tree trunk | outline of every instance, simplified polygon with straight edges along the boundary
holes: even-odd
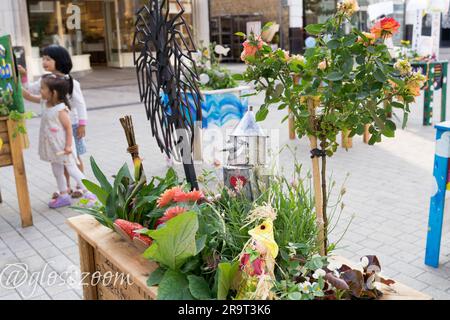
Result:
[[[314,187],[315,203],[316,215],[318,230],[318,237],[319,251],[321,255],[326,255],[325,240],[324,228],[323,209],[323,203],[322,196],[320,170],[319,165],[319,161],[318,157],[313,157],[312,160],[313,185]],[[312,128],[315,128],[315,107],[313,98],[308,98],[307,102],[310,116],[310,124]],[[311,150],[317,149],[318,146],[317,141],[317,136],[309,136]]]

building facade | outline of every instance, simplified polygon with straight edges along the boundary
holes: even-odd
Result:
[[[133,67],[132,46],[136,11],[149,1],[146,0],[1,0],[0,9],[0,34],[12,34],[13,45],[24,47],[30,77],[42,74],[40,58],[40,50],[50,44],[60,44],[68,49],[74,59],[74,72],[88,70],[93,66],[126,67]],[[242,39],[233,34],[238,31],[245,32],[253,31],[258,32],[266,22],[275,22],[280,25],[279,33],[272,39],[272,44],[295,53],[302,52],[306,35],[303,26],[313,23],[321,23],[336,10],[338,0],[247,0],[243,2],[239,0],[179,0],[185,8],[184,16],[191,29],[197,44],[201,40],[205,42],[213,41],[232,48],[228,61],[239,61]],[[401,39],[412,39],[412,21],[414,17],[406,12],[407,0],[359,0],[360,10],[355,21],[363,29],[369,29],[373,19],[370,15],[369,6],[391,3],[392,12],[388,14],[398,20],[401,25],[400,32],[394,36],[394,44],[399,44]],[[442,16],[440,39],[440,47],[450,47],[450,14],[445,12]],[[430,31],[431,20],[428,14],[423,18],[422,29],[423,35]],[[171,14],[178,12],[177,0],[168,0]]]
[[[61,0],[57,1],[27,0],[3,0],[0,9],[0,34],[11,34],[13,38],[13,45],[25,47],[27,66],[31,77],[42,74],[40,52],[42,48],[51,44],[58,44],[67,48],[71,55],[74,63],[74,72],[88,70],[93,66],[121,67],[133,67],[132,46],[136,13],[148,0]],[[201,32],[193,32],[197,37],[209,39],[209,25],[202,26],[202,22],[207,24],[207,0],[180,0],[185,10],[184,17],[188,25]],[[170,15],[180,12],[176,0],[168,0],[170,4]],[[195,3],[196,13],[193,9]]]

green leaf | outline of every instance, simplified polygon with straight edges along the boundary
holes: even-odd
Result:
[[[277,97],[277,98],[281,96],[283,92],[284,88],[283,84],[279,83],[278,83],[275,88],[275,90],[273,94],[273,97]]]
[[[386,81],[386,77],[382,70],[378,68],[377,68],[373,74],[376,80],[380,82],[384,82]]]
[[[246,34],[242,32],[238,32],[234,33],[234,34],[241,37],[246,38]]]
[[[312,35],[315,35],[319,34],[322,30],[324,26],[324,24],[310,24],[306,26],[305,29],[308,33]]]
[[[385,124],[385,128],[382,133],[387,137],[389,137],[393,138],[395,135],[396,126],[395,123],[390,120],[386,120]]]
[[[360,55],[356,57],[356,61],[359,65],[363,65],[365,63],[365,59],[366,59],[365,55]]]
[[[269,111],[268,108],[265,107],[261,107],[258,111],[255,116],[256,121],[261,121],[265,120],[267,116]]]
[[[353,68],[353,57],[351,55],[347,55],[349,56],[346,56],[344,62],[342,66],[342,71],[347,74],[351,72]]]
[[[408,115],[410,115],[406,112],[404,112],[402,124],[402,128],[403,130],[406,126],[408,119]]]
[[[167,267],[170,269],[178,270],[186,261],[188,259],[197,254],[197,247],[195,237],[199,226],[196,212],[186,212],[175,217],[169,220],[164,227],[156,230],[151,230],[147,232],[147,235],[151,237],[154,241],[152,245],[144,252],[144,257],[154,260]]]
[[[262,30],[263,32],[268,30],[274,23],[275,22],[268,22],[263,26]]]
[[[334,72],[329,73],[325,78],[328,80],[332,81],[336,81],[340,80],[345,76],[341,73],[343,72],[332,71]]]
[[[89,214],[93,216],[98,222],[107,227],[111,229],[113,229],[113,219],[112,219],[99,210],[91,208],[75,207],[69,207],[72,209],[78,212],[85,214]]]
[[[352,34],[348,36],[347,36],[344,41],[343,44],[346,47],[348,47],[355,43],[356,39],[357,41],[357,36],[353,34]]]
[[[203,235],[198,239],[196,241],[196,255],[201,252],[204,248],[206,243],[207,235]]]
[[[289,293],[287,297],[288,297],[289,300],[301,300],[302,298],[302,294],[299,292],[292,292],[290,293]]]
[[[234,80],[240,81],[244,80],[244,76],[242,74],[236,73],[238,74],[233,74],[232,77]]]
[[[340,46],[340,42],[338,40],[334,39],[332,40],[331,40],[326,44],[328,48],[334,50],[332,49],[336,49]]]
[[[194,270],[198,270],[201,266],[201,262],[199,258],[197,256],[190,259],[184,264],[180,270],[181,272],[186,274],[189,273],[194,272]]]
[[[106,205],[106,200],[108,196],[108,195],[107,191],[106,191],[96,184],[86,179],[82,179],[82,181],[86,188],[95,195],[100,202],[104,205]]]
[[[159,267],[151,273],[147,280],[147,284],[149,287],[158,285],[161,281],[166,271],[166,269]]]
[[[368,52],[373,54],[374,52],[375,54],[375,48],[372,46],[368,46],[367,49]]]
[[[186,276],[178,271],[172,270],[167,270],[159,284],[157,300],[193,300],[194,298],[191,294],[189,288],[189,283]]]
[[[93,173],[96,178],[100,184],[101,187],[108,193],[112,191],[112,187],[111,185],[103,173],[100,169],[95,161],[95,159],[91,156],[90,158],[91,166]]]
[[[187,276],[189,284],[189,290],[193,297],[199,300],[208,300],[212,298],[211,290],[210,289],[208,284],[204,278],[199,276],[192,275],[188,275],[190,276]]]
[[[217,300],[226,300],[229,291],[233,281],[239,269],[239,263],[240,262],[236,261],[232,263],[227,262],[219,263],[218,268],[218,279]]]
[[[390,104],[392,107],[397,108],[403,109],[404,108],[404,104],[403,103],[395,102],[397,101],[392,101]]]

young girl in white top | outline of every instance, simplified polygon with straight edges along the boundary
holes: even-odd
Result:
[[[41,160],[47,161],[51,163],[52,170],[56,180],[59,192],[59,196],[53,199],[49,202],[49,208],[56,208],[71,205],[71,197],[67,192],[67,182],[63,172],[65,168],[69,174],[77,183],[81,187],[85,197],[93,201],[93,195],[89,193],[83,185],[82,180],[86,178],[77,166],[77,156],[74,147],[74,140],[70,115],[70,104],[68,100],[68,93],[70,89],[70,82],[68,76],[57,76],[53,74],[43,75],[41,81],[40,96],[34,96],[26,93],[28,99],[35,102],[40,101],[43,105],[43,113],[41,119],[39,138],[39,153]]]
[[[70,76],[70,72],[73,66],[70,55],[64,47],[56,45],[51,45],[43,49],[42,64],[44,70],[58,76],[69,75],[69,100],[72,109],[70,114],[71,116],[72,127],[75,143],[75,148],[77,152],[78,164],[79,169],[83,172],[84,168],[82,160],[80,156],[86,152],[85,138],[85,128],[87,124],[87,114],[85,101],[80,87],[80,83]],[[24,91],[24,98],[27,99],[29,93],[35,95],[39,94],[41,86],[41,78],[39,80],[28,85],[28,92]],[[77,185],[75,191],[71,191],[69,174],[65,169],[65,174],[67,181],[67,191],[72,193],[72,197],[77,198],[82,196],[81,187],[83,186]],[[26,73],[26,70],[19,66],[21,73]],[[59,195],[55,192],[52,198],[55,198]]]

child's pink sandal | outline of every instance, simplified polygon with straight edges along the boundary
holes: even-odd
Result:
[[[62,195],[59,195],[56,199],[52,199],[49,203],[49,208],[54,208],[52,209],[63,207],[72,205],[71,204],[71,199],[70,195],[66,194]]]

